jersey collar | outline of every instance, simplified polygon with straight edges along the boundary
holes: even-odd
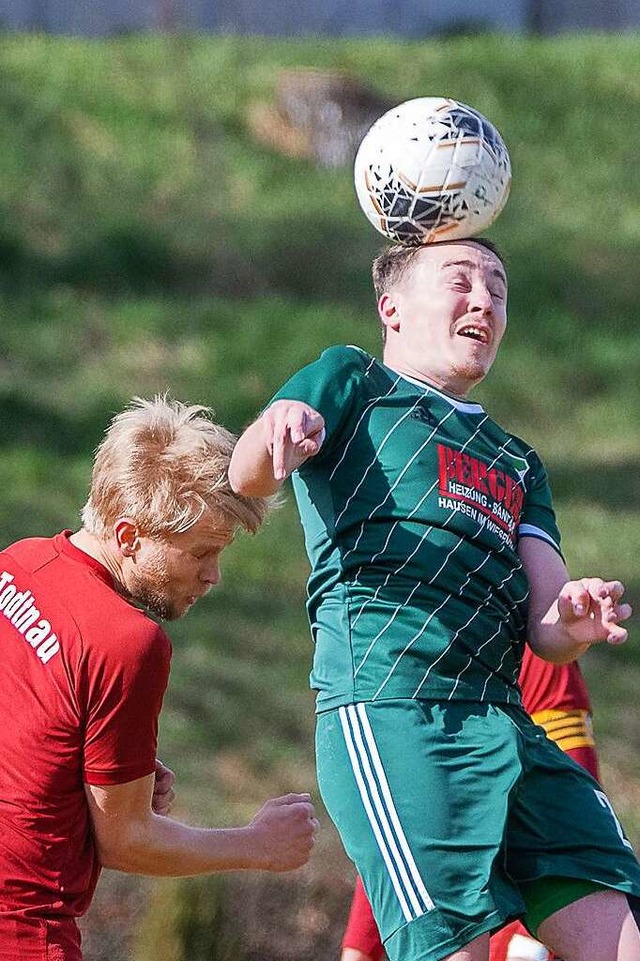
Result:
[[[435,394],[445,402],[455,409],[463,413],[470,414],[481,415],[485,414],[485,410],[480,404],[456,398],[435,387],[427,381],[422,381],[406,374],[395,371],[391,368],[387,368],[400,377],[414,385],[422,388],[425,392]]]
[[[54,543],[56,548],[62,553],[71,558],[75,561],[88,567],[102,580],[110,587],[115,588],[114,580],[111,574],[104,565],[84,551],[75,546],[70,540],[71,530],[65,530],[54,536]]]

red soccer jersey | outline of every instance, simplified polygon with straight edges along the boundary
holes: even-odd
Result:
[[[578,710],[591,711],[588,692],[578,662],[574,661],[564,665],[554,664],[535,656],[526,644],[519,676],[519,681],[525,710],[532,716],[544,711],[569,711]]]
[[[105,785],[129,782],[155,772],[158,718],[168,678],[171,652],[169,639],[159,626],[115,591],[111,576],[103,566],[71,544],[66,531],[50,539],[25,539],[0,552],[0,648],[2,655],[0,685],[0,917],[72,917],[83,913],[89,905],[99,872],[83,783]]]

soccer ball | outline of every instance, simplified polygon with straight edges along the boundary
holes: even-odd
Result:
[[[508,151],[497,129],[475,109],[447,98],[425,97],[406,101],[388,111],[377,120],[363,138],[355,158],[354,177],[357,196],[364,213],[376,229],[394,242],[412,246],[471,237],[486,229],[497,217],[507,201],[511,180],[511,166]]]

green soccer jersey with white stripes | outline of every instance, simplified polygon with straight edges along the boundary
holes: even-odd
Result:
[[[318,711],[353,702],[392,698],[451,699],[519,703],[518,675],[527,618],[528,582],[516,549],[521,536],[541,537],[559,551],[559,538],[545,469],[534,450],[491,420],[479,404],[458,400],[428,385],[397,374],[357,347],[328,348],[319,359],[294,375],[273,398],[303,400],[324,415],[327,435],[320,452],[292,475],[310,563],[308,610],[315,647],[311,684],[318,692]]]

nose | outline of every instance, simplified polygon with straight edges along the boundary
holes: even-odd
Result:
[[[470,310],[473,312],[479,312],[484,316],[491,316],[494,312],[494,307],[493,298],[487,286],[481,283],[478,283],[473,286],[470,296]]]
[[[219,557],[209,559],[203,566],[200,575],[201,580],[209,586],[216,586],[220,581],[221,577]]]

